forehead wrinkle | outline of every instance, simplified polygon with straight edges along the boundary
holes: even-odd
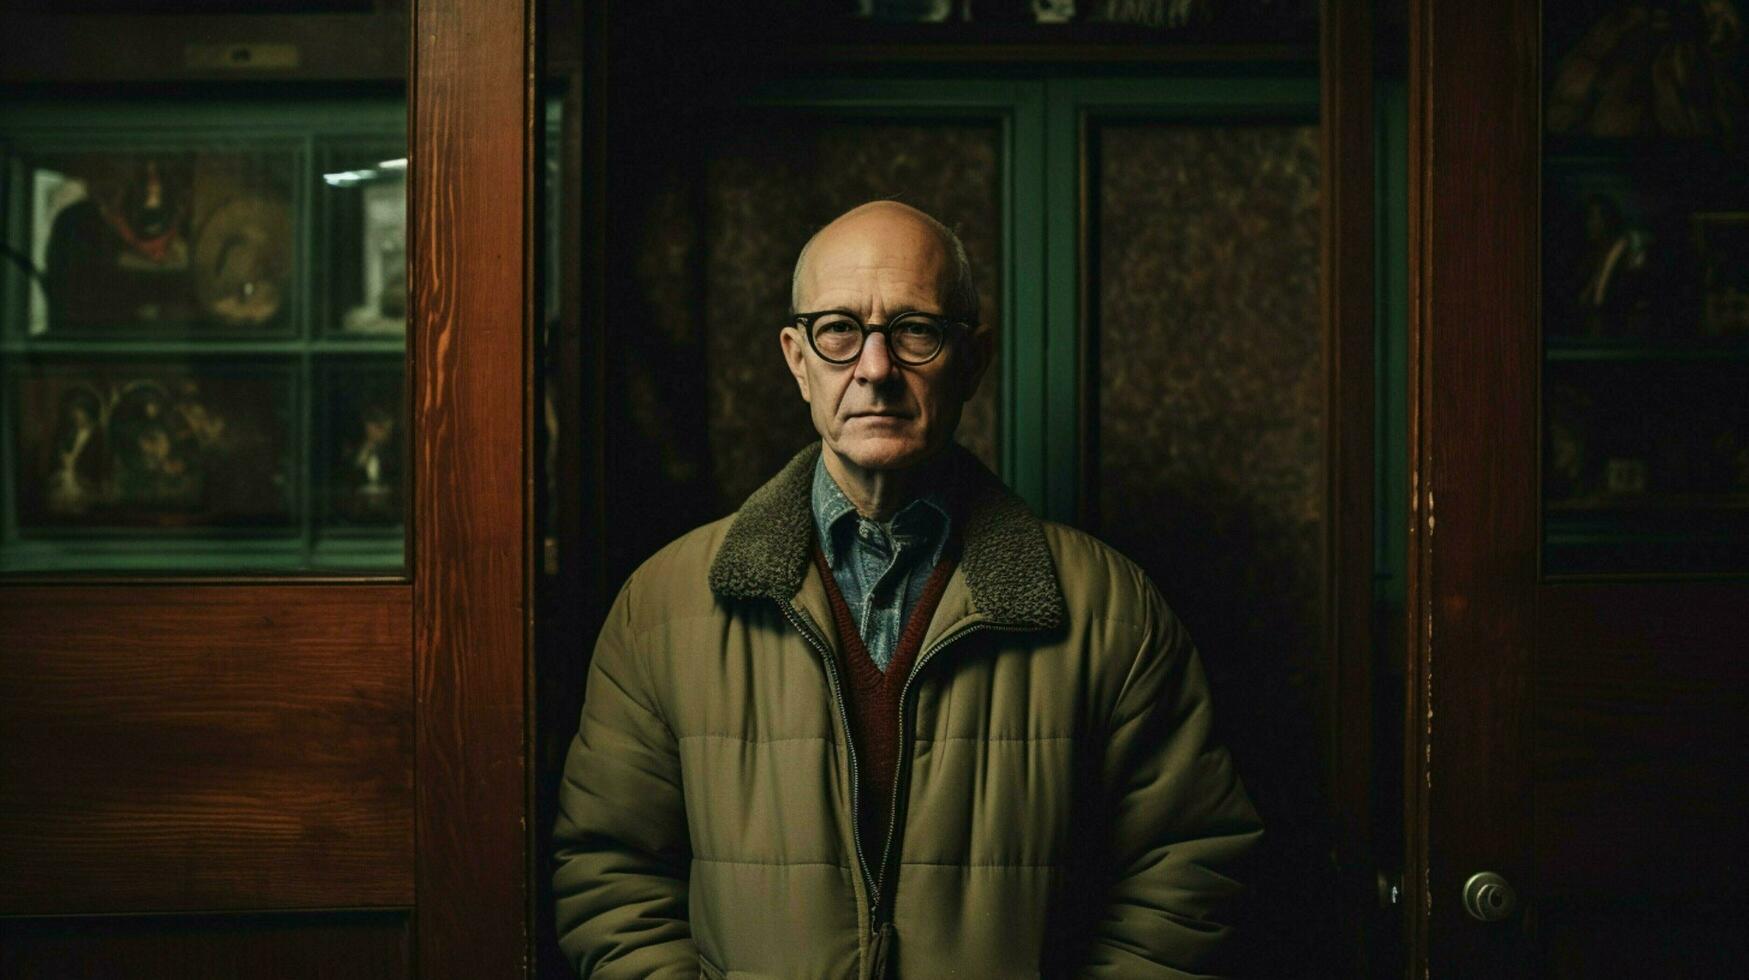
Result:
[[[801,283],[803,294],[812,298],[802,305],[814,308],[844,308],[866,312],[873,307],[902,306],[909,308],[938,309],[942,302],[943,257],[939,255],[918,256],[885,249],[843,258],[830,254],[811,258]]]
[[[870,290],[847,284],[843,285],[826,285],[812,291],[813,298],[803,305],[816,309],[844,309],[864,314],[876,309],[887,311],[891,310],[936,312],[940,304],[939,297],[931,290],[910,288],[910,284]]]

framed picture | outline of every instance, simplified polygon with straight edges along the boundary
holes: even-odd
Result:
[[[320,413],[325,425],[322,478],[324,523],[333,528],[395,528],[404,522],[406,455],[406,411],[402,367],[397,361],[366,364],[331,364],[323,373]]]
[[[294,161],[290,151],[81,150],[32,152],[22,162],[31,205],[25,232],[32,269],[26,322],[29,335],[102,334],[142,338],[191,330],[256,334],[284,329],[296,270],[293,185]]]
[[[1711,337],[1749,337],[1749,212],[1702,212],[1692,215],[1694,239],[1700,275],[1701,299],[1701,327],[1703,335]]]
[[[103,529],[285,529],[293,524],[292,404],[289,374],[266,366],[83,361],[19,368],[14,377],[13,431],[16,523],[21,535]]]
[[[1685,209],[1660,192],[1615,169],[1610,161],[1579,160],[1551,163],[1545,196],[1544,303],[1545,329],[1550,336],[1599,340],[1660,340],[1695,332],[1673,284],[1678,279]]]

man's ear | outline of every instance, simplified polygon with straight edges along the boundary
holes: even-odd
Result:
[[[811,402],[806,366],[807,344],[799,329],[793,326],[786,326],[780,330],[780,343],[786,363],[795,379],[804,402]]]
[[[983,377],[994,359],[996,338],[994,329],[986,324],[980,324],[971,328],[966,337],[965,348],[969,356],[965,359],[963,399],[969,401],[976,392]]]

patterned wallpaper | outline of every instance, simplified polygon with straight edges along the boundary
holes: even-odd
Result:
[[[1316,897],[1299,895],[1321,856],[1306,817],[1317,812],[1316,679],[1323,645],[1321,523],[1325,500],[1322,478],[1322,367],[1319,303],[1319,152],[1316,126],[1127,123],[1096,126],[1095,235],[1098,453],[1095,468],[1098,533],[1144,567],[1188,626],[1202,653],[1215,690],[1217,717],[1265,820],[1277,830],[1258,914],[1274,919]],[[1301,933],[1283,946],[1303,956],[1304,927],[1285,920],[1264,931]]]

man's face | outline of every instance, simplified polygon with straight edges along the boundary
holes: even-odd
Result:
[[[954,332],[939,355],[924,365],[904,365],[892,357],[885,335],[870,334],[857,361],[842,366],[829,363],[814,354],[802,330],[790,325],[780,336],[784,353],[826,449],[852,465],[869,470],[905,470],[933,458],[953,437],[965,400],[971,396],[987,362],[988,339],[984,333]],[[950,262],[943,243],[928,226],[897,209],[873,209],[848,216],[822,232],[810,248],[797,283],[797,311],[848,310],[872,326],[907,312],[944,313],[942,287]]]

